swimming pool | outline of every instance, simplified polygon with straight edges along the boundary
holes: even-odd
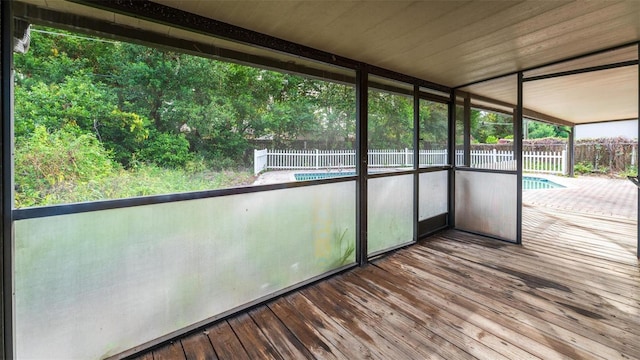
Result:
[[[565,186],[556,183],[549,180],[543,178],[523,176],[523,185],[522,187],[523,191],[530,190],[547,189],[560,188],[564,188]]]
[[[530,190],[546,189],[559,188],[564,188],[564,186],[543,178],[524,176],[523,179],[523,191]],[[354,176],[356,172],[332,172],[328,173],[295,173],[294,176],[296,181],[304,181],[324,179],[338,177],[350,176]]]
[[[351,176],[355,176],[356,172],[333,172],[329,173],[295,173],[294,176],[296,181],[302,181],[315,180],[339,177]]]

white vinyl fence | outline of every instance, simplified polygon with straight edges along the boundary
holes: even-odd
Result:
[[[355,169],[355,150],[265,150],[254,150],[254,171],[255,175],[267,170],[314,170]],[[559,152],[523,152],[523,172],[538,172],[562,174],[566,174],[566,150]],[[368,164],[370,168],[409,168],[413,166],[414,151],[406,148],[401,150],[392,150],[386,149],[380,150],[370,149],[368,155]],[[477,168],[484,168],[498,170],[517,170],[513,151],[500,151],[494,150],[471,150],[471,166]],[[421,167],[428,166],[440,166],[448,164],[448,154],[447,149],[441,150],[420,150],[419,155],[419,163]],[[462,151],[456,151],[456,163],[463,163],[464,155]]]

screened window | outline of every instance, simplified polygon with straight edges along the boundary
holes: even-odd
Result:
[[[217,60],[54,29],[34,26],[31,32],[31,45],[26,54],[15,54],[15,204],[17,208],[235,187],[353,175],[355,162],[355,87],[349,83],[342,83]],[[303,176],[309,173],[323,173],[317,176]]]

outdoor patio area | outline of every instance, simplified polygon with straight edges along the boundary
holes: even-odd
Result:
[[[542,177],[567,187],[562,189],[524,191],[523,196],[523,203],[538,206],[546,207],[561,210],[568,210],[583,213],[636,219],[638,198],[637,193],[637,187],[627,179],[618,178],[614,179],[603,176],[580,176],[573,178],[549,175],[530,175]]]
[[[522,247],[454,230],[449,230],[372,262],[368,266],[352,270],[287,295],[139,356],[143,359],[301,358],[346,359],[360,358],[515,359],[539,358],[550,359],[628,359],[640,357],[640,271],[635,254],[637,189],[629,181],[582,177],[577,179],[559,178],[554,180],[569,186],[565,189],[527,191],[524,195]]]

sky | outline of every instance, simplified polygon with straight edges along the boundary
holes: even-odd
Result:
[[[575,125],[575,139],[594,138],[619,137],[619,136],[631,139],[638,139],[638,120],[626,120],[624,121],[619,121],[600,123]]]

